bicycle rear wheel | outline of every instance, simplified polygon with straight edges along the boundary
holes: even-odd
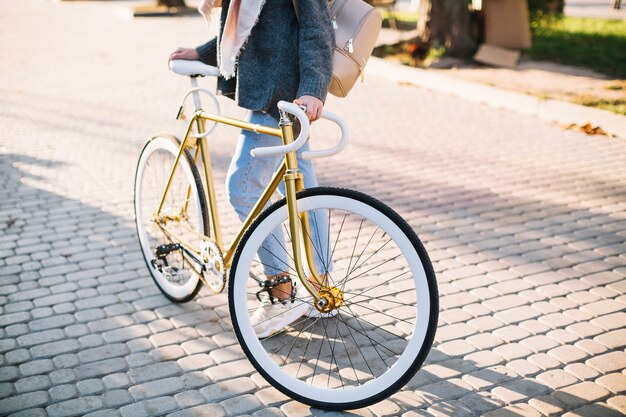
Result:
[[[191,259],[180,249],[168,251],[165,245],[178,244],[182,238],[200,248],[204,236],[208,234],[209,228],[207,209],[202,183],[198,172],[188,151],[184,151],[178,165],[158,220],[155,215],[180,147],[179,141],[173,136],[157,136],[150,140],[143,149],[138,163],[135,180],[135,215],[138,237],[144,259],[153,279],[163,294],[169,299],[176,302],[186,302],[194,298],[203,285],[200,276]],[[176,235],[166,233],[162,226]],[[162,256],[157,256],[158,247]]]
[[[332,188],[314,188],[298,193],[298,211],[309,213],[311,229],[310,239],[330,286],[343,296],[343,302],[334,313],[316,314],[311,297],[298,295],[293,304],[294,309],[303,303],[310,304],[309,312],[277,333],[260,340],[250,318],[258,308],[265,308],[256,297],[263,266],[257,255],[280,229],[288,239],[279,245],[284,254],[275,253],[277,258],[288,260],[284,268],[294,281],[298,280],[293,263],[286,200],[281,200],[263,212],[248,230],[237,249],[230,272],[229,297],[230,311],[234,329],[242,348],[259,373],[283,393],[304,403],[327,410],[340,410],[364,407],[386,398],[406,384],[422,364],[432,344],[437,324],[438,310],[438,296],[434,272],[426,252],[418,238],[405,221],[386,205],[366,195],[354,191]]]

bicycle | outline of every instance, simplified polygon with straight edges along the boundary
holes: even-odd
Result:
[[[279,102],[280,122],[278,128],[258,125],[221,115],[218,101],[212,93],[197,86],[197,76],[218,76],[218,69],[195,61],[172,61],[169,66],[177,74],[190,77],[192,87],[183,97],[177,118],[184,118],[184,105],[189,96],[193,96],[194,110],[182,141],[170,135],[157,135],[147,142],[139,158],[135,181],[135,210],[137,231],[142,252],[152,278],[165,296],[176,303],[192,300],[204,284],[215,293],[223,291],[228,280],[228,300],[233,329],[244,352],[257,371],[273,386],[288,396],[309,405],[328,410],[341,410],[365,407],[386,398],[404,386],[421,366],[433,342],[438,316],[438,295],[434,272],[426,251],[411,227],[389,207],[368,195],[347,189],[324,187],[303,189],[303,176],[298,170],[296,152],[308,139],[309,123],[304,111],[293,103]],[[230,245],[225,246],[222,237],[210,156],[206,138],[219,123],[272,135],[282,139],[283,146],[255,148],[253,156],[284,155],[281,165]],[[292,289],[286,307],[307,305],[309,312],[285,328],[265,338],[258,338],[249,317],[276,287],[290,281]],[[341,138],[334,148],[304,152],[303,158],[327,157],[340,152],[348,142],[348,127],[341,117],[325,110],[321,117],[337,124],[341,130]],[[270,240],[280,242],[272,255],[283,260],[285,273],[275,277],[264,276],[259,254]],[[215,114],[202,110],[200,93],[208,95],[216,108]],[[285,185],[285,197],[269,205],[271,198],[281,182]],[[290,115],[300,121],[300,134],[295,140]]]

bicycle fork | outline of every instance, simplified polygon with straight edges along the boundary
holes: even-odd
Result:
[[[339,299],[343,300],[342,294],[337,294],[332,289],[328,288],[328,283],[320,278],[320,274],[316,269],[313,258],[313,251],[309,218],[308,212],[298,213],[296,194],[304,189],[303,175],[298,168],[296,152],[292,151],[286,154],[285,158],[287,170],[283,177],[285,184],[286,197],[295,268],[302,284],[313,297],[316,308],[322,312],[328,312],[340,306]],[[287,115],[281,109],[279,125],[282,133],[283,146],[294,142],[293,131],[293,124]],[[304,249],[304,257],[312,276],[308,277],[304,270],[302,249]],[[311,278],[313,278],[317,286],[311,282]],[[304,248],[299,243],[303,243]]]

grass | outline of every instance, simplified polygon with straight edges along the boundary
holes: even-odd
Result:
[[[533,45],[528,51],[530,58],[536,60],[548,60],[562,64],[586,67],[611,76],[626,78],[626,21],[589,18],[561,17],[563,18],[538,18],[533,23]]]
[[[574,100],[577,103],[585,106],[597,108],[602,110],[606,110],[617,114],[626,116],[626,99],[618,99],[614,100],[606,99],[599,99],[595,97],[581,97]]]
[[[383,27],[390,28],[390,17],[393,15],[395,18],[398,29],[403,30],[412,30],[416,28],[419,17],[419,13],[410,12],[402,11],[391,11],[391,12],[387,9],[382,8],[380,9],[383,19]]]

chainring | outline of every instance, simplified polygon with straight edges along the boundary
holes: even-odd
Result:
[[[225,263],[221,252],[218,246],[213,241],[204,241],[201,245],[201,255],[204,265],[203,280],[208,287],[216,294],[220,293],[224,290],[226,282],[226,272]]]

